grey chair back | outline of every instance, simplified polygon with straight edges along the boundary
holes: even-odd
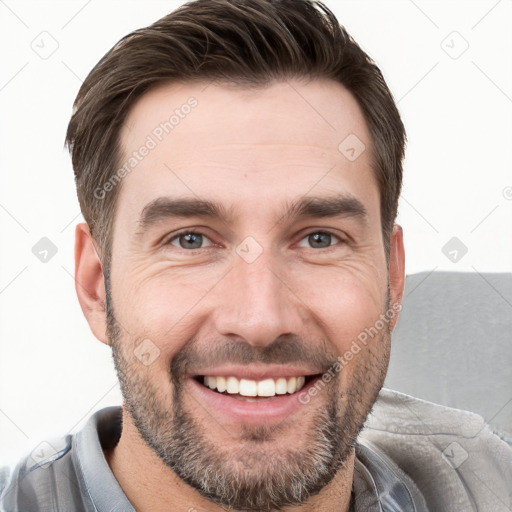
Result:
[[[407,276],[402,310],[392,338],[391,360],[385,386],[432,402],[479,413],[493,428],[512,434],[512,273],[479,273],[475,271],[470,273],[442,272],[426,272]]]

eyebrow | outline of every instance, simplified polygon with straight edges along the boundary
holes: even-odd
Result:
[[[366,208],[359,200],[352,196],[342,195],[343,196],[325,197],[304,197],[292,203],[286,210],[280,220],[286,220],[296,218],[315,217],[319,218],[326,217],[354,217],[366,222],[368,215]]]
[[[227,223],[233,219],[233,213],[231,209],[226,209],[223,205],[211,201],[192,198],[182,198],[160,197],[145,205],[138,220],[139,228],[136,234],[141,234],[162,220],[173,218],[181,218],[202,217],[222,220]],[[366,208],[359,200],[352,196],[343,195],[331,197],[304,197],[286,205],[283,215],[278,216],[278,221],[307,218],[323,218],[327,217],[336,218],[344,218],[348,217],[357,218],[365,223],[368,216]]]

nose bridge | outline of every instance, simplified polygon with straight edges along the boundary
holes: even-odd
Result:
[[[217,331],[224,336],[233,335],[242,338],[249,344],[261,346],[269,345],[280,335],[298,332],[300,319],[297,301],[293,301],[293,295],[278,276],[276,266],[267,255],[263,254],[250,264],[241,257],[236,259],[234,267],[220,291],[221,297],[215,316]]]

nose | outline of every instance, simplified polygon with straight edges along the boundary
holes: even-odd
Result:
[[[240,338],[250,345],[261,347],[269,345],[280,336],[300,333],[304,315],[302,311],[305,306],[294,293],[292,283],[286,282],[286,277],[262,255],[255,262],[247,263],[241,258],[237,258],[235,265],[223,281],[217,292],[221,298],[213,314],[215,326],[218,333],[224,336]]]

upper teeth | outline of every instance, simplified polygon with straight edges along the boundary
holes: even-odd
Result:
[[[305,376],[286,378],[283,377],[275,379],[270,378],[259,381],[244,379],[238,379],[235,377],[224,377],[204,376],[204,384],[213,390],[216,389],[220,392],[226,392],[230,394],[238,394],[249,397],[257,396],[264,397],[271,397],[276,395],[291,394],[301,389],[305,383]]]

